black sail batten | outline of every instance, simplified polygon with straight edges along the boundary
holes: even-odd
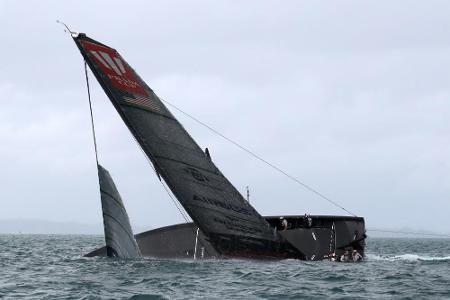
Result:
[[[145,153],[180,203],[219,253],[226,256],[283,257],[293,257],[300,258],[304,255],[287,242],[266,221],[242,196],[220,171],[156,95],[127,63],[117,51],[80,33],[74,40],[91,70],[125,123]]]

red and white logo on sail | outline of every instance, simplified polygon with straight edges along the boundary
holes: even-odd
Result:
[[[83,45],[87,53],[91,54],[104,73],[111,81],[113,86],[121,90],[136,94],[148,96],[147,92],[140,83],[133,72],[122,59],[116,50],[97,44],[86,41],[82,41]]]
[[[110,79],[113,86],[120,90],[128,92],[130,96],[124,94],[123,99],[127,103],[161,113],[164,113],[164,110],[159,103],[151,98],[149,94],[139,82],[133,70],[131,70],[121,57],[116,50],[97,44],[86,41],[81,42],[87,53],[90,54],[106,76]]]
[[[107,53],[103,51],[98,51],[91,50],[90,53],[93,54],[95,58],[107,68],[109,69],[113,69],[117,74],[117,75],[121,76],[126,73],[126,71],[122,62],[118,57],[115,57],[111,58],[111,56]]]

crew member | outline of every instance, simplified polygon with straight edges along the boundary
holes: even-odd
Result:
[[[361,261],[363,258],[361,254],[359,254],[357,250],[353,250],[352,253],[352,258],[353,262]]]
[[[305,213],[304,218],[303,216],[304,227],[310,227],[308,228],[312,227],[312,219],[310,215]]]
[[[284,218],[282,218],[281,223],[281,224],[283,231],[287,230],[288,228],[288,221]]]
[[[350,253],[348,249],[346,249],[340,259],[341,262],[346,262],[350,261],[351,257],[350,258]]]
[[[210,153],[208,148],[205,148],[205,154],[208,159],[211,160],[211,158]]]

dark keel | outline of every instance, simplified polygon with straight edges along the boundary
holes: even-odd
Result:
[[[223,236],[213,242],[223,243],[220,248],[226,250],[221,253],[215,250],[212,244],[199,229],[197,237],[197,225],[190,223],[168,226],[144,232],[136,235],[136,239],[142,255],[158,258],[181,258],[194,259],[194,253],[197,259],[220,258],[276,259],[293,258],[304,260],[320,260],[334,251],[338,257],[343,254],[346,249],[354,249],[364,256],[365,238],[365,230],[364,219],[359,217],[331,216],[310,216],[312,224],[308,224],[304,216],[284,216],[288,223],[288,228],[284,231],[278,215],[272,217],[265,217],[266,221],[285,238],[289,246],[293,246],[303,256],[293,255],[288,251],[280,251],[283,245],[278,249],[273,249],[271,244],[266,245],[260,241],[251,241],[254,245],[263,248],[256,251],[251,248],[242,248],[235,244],[228,245],[233,242],[232,238]],[[89,253],[87,257],[106,255],[106,248],[102,247]],[[195,249],[196,239],[197,238],[197,249]]]
[[[106,251],[107,256],[111,257],[132,258],[140,256],[139,247],[134,237],[128,216],[120,195],[109,172],[98,164],[98,170],[101,200],[103,217]]]

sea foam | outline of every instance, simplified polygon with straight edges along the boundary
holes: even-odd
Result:
[[[367,254],[366,257],[369,260],[375,260],[396,261],[450,261],[450,256],[430,256],[414,254],[404,254],[392,256],[388,256],[372,254]]]

